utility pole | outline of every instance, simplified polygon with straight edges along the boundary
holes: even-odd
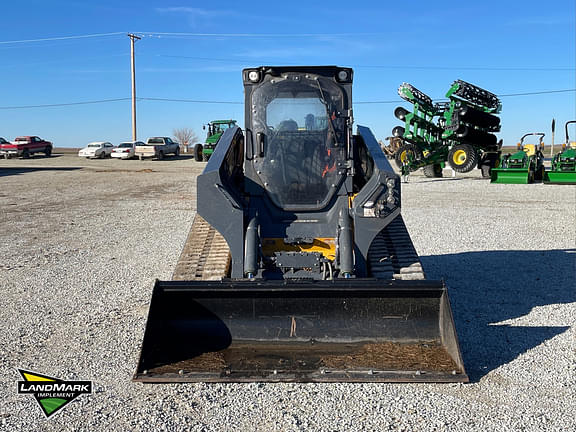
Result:
[[[554,143],[555,125],[555,119],[553,118],[551,126],[551,144],[550,157],[553,157],[554,155]]]
[[[136,93],[135,70],[135,55],[134,46],[135,40],[139,40],[142,38],[133,34],[128,34],[131,44],[131,69],[132,91],[132,140],[135,141],[137,140],[136,122]]]

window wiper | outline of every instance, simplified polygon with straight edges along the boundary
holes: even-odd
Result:
[[[325,107],[326,112],[329,126],[331,132],[334,137],[335,145],[335,147],[338,147],[338,137],[336,134],[335,128],[333,123],[331,114],[329,108],[328,103],[325,98],[323,90],[319,80],[320,79],[316,80],[320,93],[321,97],[321,101]]]

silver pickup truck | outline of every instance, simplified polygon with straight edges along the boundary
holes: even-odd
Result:
[[[156,158],[160,160],[164,158],[168,154],[173,154],[178,157],[180,153],[180,145],[168,137],[152,137],[148,138],[145,145],[137,145],[135,148],[135,156],[141,160],[145,158]]]

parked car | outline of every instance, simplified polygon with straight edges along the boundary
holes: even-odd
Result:
[[[44,153],[46,157],[52,156],[51,155],[53,147],[52,143],[44,140],[36,136],[20,136],[10,143],[8,142],[0,143],[0,154],[7,158],[14,156],[20,156],[24,158],[29,158],[32,154],[40,152]]]
[[[113,150],[111,154],[111,158],[128,159],[132,159],[135,155],[135,146],[145,145],[143,144],[145,143],[138,141],[134,142],[124,142],[120,144],[115,148]]]
[[[0,149],[2,145],[5,144],[10,144],[9,142],[2,137],[0,137]],[[5,155],[4,157],[6,157]]]
[[[113,152],[114,146],[109,142],[93,142],[88,144],[85,148],[81,149],[78,154],[79,157],[94,158],[103,158],[111,156],[112,150]]]
[[[148,157],[154,157],[160,160],[164,158],[168,154],[174,154],[174,156],[179,156],[180,152],[180,147],[179,143],[172,141],[172,139],[168,137],[152,137],[147,139],[146,145],[137,145],[135,149],[135,156],[141,160]]]

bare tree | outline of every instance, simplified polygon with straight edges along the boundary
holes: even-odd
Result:
[[[189,128],[178,128],[173,130],[173,136],[176,141],[180,143],[181,151],[187,151],[188,146],[193,146],[198,140],[197,136],[193,129]]]

